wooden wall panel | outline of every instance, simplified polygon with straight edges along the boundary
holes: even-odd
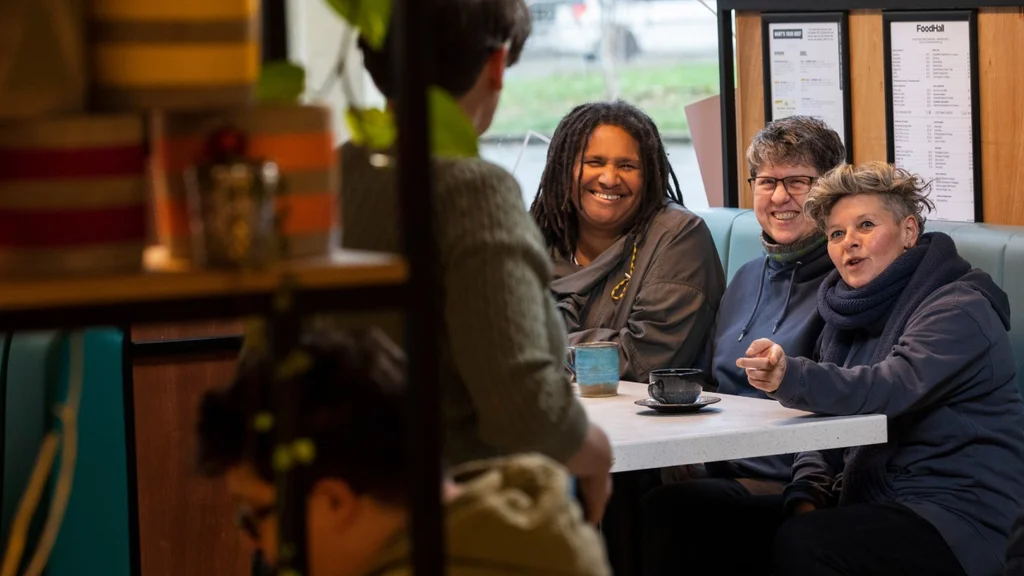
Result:
[[[195,472],[196,447],[195,436],[197,407],[203,393],[227,384],[234,371],[235,359],[231,354],[135,360],[134,374],[140,539],[142,576],[179,576],[185,574],[213,574],[227,576],[247,576],[250,572],[250,551],[233,523],[234,508],[223,482],[205,479]],[[133,340],[140,341],[237,334],[237,323],[219,323],[136,327],[133,331]]]
[[[738,157],[738,173],[740,208],[752,208],[752,191],[746,181],[749,176],[745,153],[751,139],[765,125],[761,38],[761,21],[759,12],[737,11],[736,16],[737,50],[736,49],[738,77],[736,99],[737,103]]]
[[[987,223],[1024,226],[1024,8],[986,8],[978,11],[980,93],[984,218]],[[854,161],[886,160],[886,144],[883,42],[881,12],[877,10],[857,10],[850,13],[850,51]],[[737,121],[740,153],[764,122],[760,16],[758,12],[740,12],[736,15],[738,84],[737,91]],[[742,207],[750,207],[750,191],[743,182],[740,198]],[[746,178],[746,168],[741,156],[741,181]]]
[[[876,10],[851,11],[849,18],[851,90],[851,111],[853,127],[853,143],[854,163],[876,160],[885,162],[887,141],[885,118],[884,62],[881,12]]]
[[[980,11],[978,19],[980,91],[984,219],[987,223],[1024,225],[1024,18],[1020,8],[991,8]]]

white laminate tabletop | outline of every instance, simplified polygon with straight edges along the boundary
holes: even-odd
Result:
[[[614,449],[614,472],[619,472],[816,450],[882,443],[887,440],[887,418],[883,415],[870,415],[839,417],[824,417],[783,407],[774,401],[711,393],[722,400],[695,413],[683,414],[661,414],[634,404],[635,400],[647,397],[647,385],[620,381],[618,396],[606,398],[580,398],[591,420],[600,425],[609,435]]]

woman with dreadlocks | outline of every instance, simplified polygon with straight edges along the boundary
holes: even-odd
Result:
[[[552,289],[568,328],[570,344],[598,341],[618,341],[622,379],[645,382],[651,369],[694,366],[700,362],[705,340],[710,337],[718,306],[725,287],[725,278],[711,234],[703,220],[683,207],[682,195],[655,124],[646,114],[628,103],[617,101],[588,103],[575,108],[559,123],[550,145],[547,162],[531,212],[541,230],[554,262]]]

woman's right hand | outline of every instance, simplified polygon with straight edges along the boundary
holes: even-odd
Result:
[[[787,368],[787,361],[783,348],[769,339],[762,338],[754,341],[746,351],[746,358],[736,359],[736,366],[744,369],[751,386],[767,393],[773,393],[779,388]]]

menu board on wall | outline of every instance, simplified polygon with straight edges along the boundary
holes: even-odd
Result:
[[[846,146],[848,158],[852,160],[852,131],[850,105],[847,16],[845,12],[820,12],[816,13],[762,13],[762,47],[764,78],[765,122],[795,115],[807,115],[821,119],[838,133]]]
[[[978,101],[977,32],[974,10],[932,12],[883,12],[883,27],[886,73],[886,106],[888,161],[920,176],[931,184],[930,197],[936,207],[933,219],[973,222],[982,220],[981,191],[981,172]]]

